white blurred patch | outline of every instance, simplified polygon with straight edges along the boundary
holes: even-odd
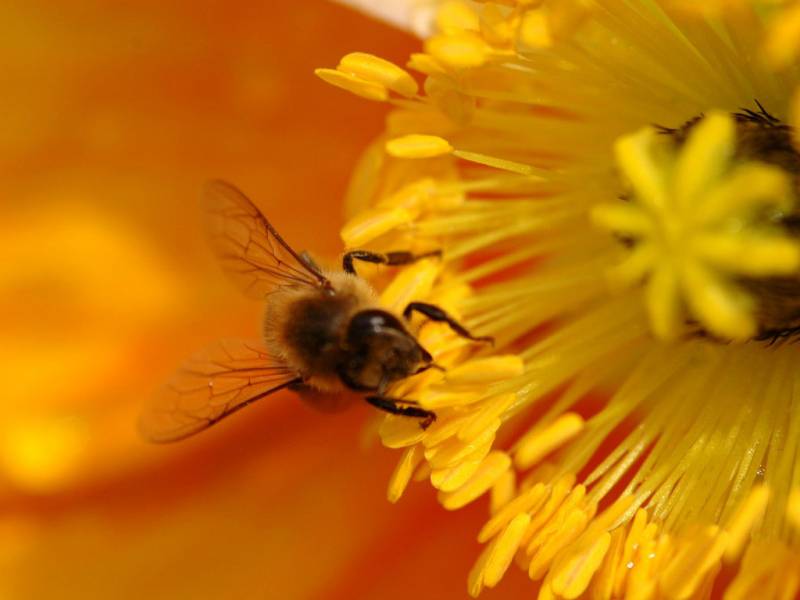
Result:
[[[440,0],[333,0],[341,4],[346,5],[398,28],[412,33],[421,38],[425,38],[431,35],[433,29],[435,13]]]

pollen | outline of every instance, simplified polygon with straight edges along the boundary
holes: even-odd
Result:
[[[447,140],[437,136],[413,134],[392,139],[387,141],[385,147],[388,154],[394,157],[415,159],[430,158],[445,155],[451,153],[453,149]]]
[[[407,97],[414,97],[418,91],[418,85],[411,75],[400,67],[388,61],[370,54],[357,52],[345,56],[340,60],[337,70],[342,72],[349,73],[365,81],[369,81]]]
[[[377,101],[386,101],[389,96],[387,88],[382,84],[364,79],[352,73],[345,72],[334,69],[322,68],[317,68],[314,73],[322,80],[330,84],[350,92],[365,99]]]

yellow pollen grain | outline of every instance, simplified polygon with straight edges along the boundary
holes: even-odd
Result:
[[[603,532],[579,545],[578,549],[570,551],[558,559],[553,566],[552,572],[551,589],[559,596],[569,600],[577,598],[586,591],[593,577],[602,564],[611,543],[611,533]]]
[[[384,446],[391,448],[403,448],[417,443],[423,440],[425,432],[419,425],[417,420],[401,416],[387,415],[382,422],[379,429],[379,435]]]
[[[423,458],[423,447],[420,445],[415,445],[404,452],[393,473],[390,479],[387,492],[387,497],[390,503],[396,503],[402,496],[414,472],[421,462]]]
[[[515,516],[498,537],[493,551],[489,556],[485,566],[483,578],[485,586],[490,588],[495,586],[500,581],[510,565],[514,555],[519,547],[522,537],[530,522],[531,518],[529,514],[523,513]]]
[[[546,501],[549,491],[546,485],[540,482],[522,493],[502,507],[483,527],[478,535],[478,541],[483,544],[490,539],[518,514],[525,513],[536,512],[539,508]]]
[[[518,468],[523,469],[528,468],[538,462],[548,454],[554,450],[572,439],[582,431],[584,426],[584,419],[576,413],[569,412],[562,415],[543,430],[527,435],[520,443],[515,454],[515,463]]]
[[[800,487],[795,487],[790,492],[787,504],[786,513],[788,520],[792,525],[796,529],[800,530]]]
[[[440,261],[432,259],[423,259],[401,270],[384,290],[381,295],[381,304],[393,310],[401,311],[410,301],[422,299],[428,296],[440,271]]]
[[[398,158],[414,159],[431,158],[449,154],[454,150],[448,141],[436,135],[410,134],[388,140],[385,144],[385,150],[391,156]]]
[[[753,488],[748,496],[732,517],[726,528],[729,538],[724,554],[724,560],[730,563],[738,559],[753,529],[762,519],[770,497],[770,489],[765,485],[760,485]]]
[[[468,441],[477,437],[486,429],[492,429],[496,430],[500,424],[499,418],[505,411],[509,407],[516,401],[516,393],[507,393],[487,399],[484,403],[485,405],[477,412],[473,418],[466,422],[462,428],[457,433],[458,438],[464,441]]]
[[[502,355],[477,359],[463,363],[447,372],[445,376],[446,381],[456,385],[478,385],[502,381],[522,375],[524,371],[524,363],[518,355]]]
[[[418,84],[409,73],[400,67],[386,60],[370,54],[357,52],[348,54],[340,60],[338,70],[354,75],[363,80],[373,82],[406,97],[414,97],[418,91]]]
[[[375,101],[386,101],[388,98],[388,89],[382,85],[374,82],[365,80],[350,73],[346,73],[335,69],[323,68],[318,68],[313,72],[322,80],[330,84],[350,92],[363,98]]]
[[[490,514],[495,514],[515,498],[516,492],[516,474],[513,469],[507,471],[495,482],[490,491]]]
[[[363,211],[346,223],[339,234],[347,247],[355,247],[362,246],[380,236],[402,225],[407,225],[412,222],[416,214],[403,207],[387,207],[383,208],[375,208]]]
[[[489,453],[473,476],[460,488],[452,492],[439,492],[440,503],[448,510],[455,510],[467,505],[489,490],[495,482],[511,465],[511,459],[504,451],[496,450]]]
[[[465,31],[448,35],[444,34],[431,37],[425,43],[425,51],[444,65],[456,69],[466,69],[479,67],[486,63],[490,56],[492,50],[481,37],[471,32]]]

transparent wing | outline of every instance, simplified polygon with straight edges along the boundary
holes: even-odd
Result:
[[[290,247],[255,206],[242,192],[232,185],[223,181],[215,180],[206,185],[204,196],[208,218],[208,227],[212,245],[226,272],[248,296],[261,299],[276,287],[283,285],[294,286],[331,287],[329,280]]]
[[[273,357],[257,342],[226,340],[219,342],[188,360],[166,385],[161,388],[143,412],[140,419],[140,431],[146,439],[155,442],[170,442],[183,439],[207,428],[229,415],[260,399],[301,380],[296,374]]]

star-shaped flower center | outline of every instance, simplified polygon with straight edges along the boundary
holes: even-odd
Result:
[[[750,339],[760,331],[757,317],[758,299],[742,283],[748,280],[796,275],[800,266],[800,243],[789,235],[780,220],[795,206],[790,175],[778,167],[755,161],[736,161],[736,125],[732,115],[716,111],[699,121],[692,129],[685,143],[678,148],[671,138],[650,127],[619,139],[615,147],[616,162],[631,191],[622,201],[598,205],[591,214],[596,224],[632,242],[628,256],[609,273],[614,281],[631,284],[646,280],[645,301],[654,333],[663,339],[675,338],[687,320],[698,322],[703,329],[722,339],[740,341]]]

